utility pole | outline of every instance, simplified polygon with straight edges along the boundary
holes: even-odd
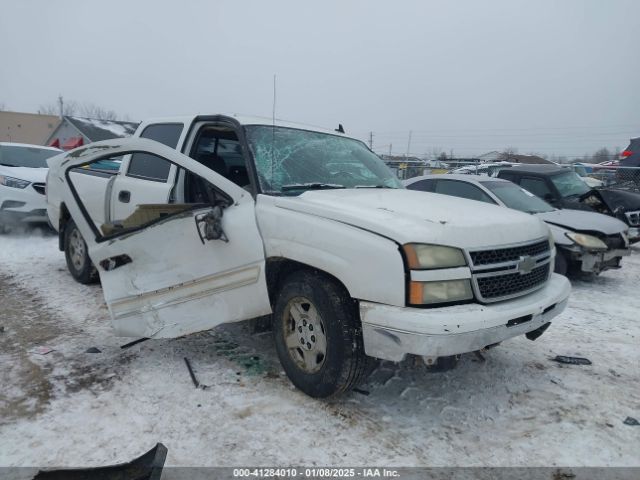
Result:
[[[407,152],[406,156],[408,157],[411,149],[411,145],[412,131],[409,131],[408,144],[407,148]]]
[[[373,152],[373,133],[374,132],[370,131],[369,138],[369,147]]]
[[[59,107],[59,116],[61,120],[63,117],[64,112],[63,107],[63,99],[62,95],[59,95],[58,99]]]
[[[392,145],[390,142],[389,147],[389,156],[393,155],[392,154]]]

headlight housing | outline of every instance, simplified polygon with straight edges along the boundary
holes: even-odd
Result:
[[[409,301],[411,305],[428,305],[458,302],[473,299],[473,293],[470,281],[469,279],[454,279],[456,280],[432,281],[422,282],[412,281],[410,284]]]
[[[597,250],[606,251],[608,248],[606,244],[601,240],[594,236],[585,234],[569,232],[565,235],[575,243],[589,250]]]
[[[4,176],[0,175],[0,184],[8,187],[15,188],[23,189],[27,187],[31,182],[24,180],[8,176]]]
[[[428,269],[450,268],[466,266],[467,264],[463,251],[457,248],[439,245],[421,244],[405,244],[403,248],[408,264],[409,269],[415,270]]]

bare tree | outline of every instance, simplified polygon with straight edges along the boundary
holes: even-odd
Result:
[[[75,115],[78,111],[78,104],[75,100],[63,101],[62,112],[60,112],[60,107],[59,103],[55,102],[50,103],[39,106],[37,114],[48,115],[59,115],[60,113],[64,116],[71,116]]]
[[[79,111],[80,115],[85,117],[103,120],[116,120],[117,116],[116,112],[112,110],[108,110],[92,103],[85,103],[80,106]]]
[[[593,154],[592,159],[592,163],[600,163],[605,162],[611,160],[612,156],[609,150],[605,147],[598,150]]]
[[[502,161],[509,161],[510,158],[518,153],[518,149],[514,147],[507,147],[500,153],[498,159]]]
[[[62,102],[62,115],[65,116],[72,116],[77,115],[89,118],[104,120],[115,120],[119,117],[114,110],[110,110],[90,102],[80,103],[74,100],[65,100],[63,103],[61,97],[58,102],[41,105],[38,110],[38,114],[55,115],[60,115],[60,102]]]

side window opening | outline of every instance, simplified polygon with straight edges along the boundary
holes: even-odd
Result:
[[[416,182],[409,187],[411,190],[415,190],[427,192],[434,192],[435,188],[436,180],[432,179],[426,179],[428,180],[423,180]]]
[[[140,152],[132,154],[127,172],[127,176],[148,180],[162,182],[166,182],[168,178],[171,164],[168,161]],[[172,123],[168,124],[154,124],[146,127],[139,137],[143,138],[153,140],[175,149],[177,145],[184,126],[180,123]]]
[[[246,163],[242,154],[242,149],[236,133],[232,129],[223,127],[204,127],[199,133],[191,153],[191,157],[206,167],[214,171],[239,186],[245,188],[250,185],[250,179]],[[190,183],[187,179],[186,183]]]
[[[115,160],[110,158],[102,158],[70,170],[67,175],[69,181],[78,195],[80,205],[85,211],[99,240],[144,228],[164,219],[193,210],[210,207],[217,205],[225,206],[229,205],[229,199],[226,195],[205,179],[189,171],[182,169],[188,182],[185,188],[184,198],[170,198],[168,202],[136,204],[134,211],[125,218],[106,221],[104,217],[105,203],[107,196],[108,178],[97,178],[93,182],[89,183],[83,178],[78,177],[78,173],[92,172],[94,164],[99,165]],[[151,162],[172,165],[171,161],[147,152],[143,153]]]
[[[549,188],[546,183],[543,179],[529,177],[525,177],[520,180],[520,186],[526,190],[543,199],[553,194]]]
[[[468,199],[480,201],[487,203],[496,204],[493,200],[477,186],[462,181],[444,180],[439,180],[436,185],[435,192],[452,196]]]

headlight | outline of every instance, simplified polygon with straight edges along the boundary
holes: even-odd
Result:
[[[419,305],[456,302],[473,299],[473,294],[469,278],[454,280],[423,282],[412,281],[410,284],[410,296],[409,300],[411,305]]]
[[[406,244],[403,248],[407,259],[409,268],[412,269],[429,269],[448,268],[466,266],[466,260],[461,249],[446,246],[422,244]]]
[[[27,187],[30,183],[29,181],[7,176],[0,176],[0,185],[3,185],[9,187],[23,189]]]
[[[567,237],[577,244],[585,248],[592,250],[607,250],[608,248],[606,244],[603,241],[596,237],[591,235],[576,233],[566,233]]]

